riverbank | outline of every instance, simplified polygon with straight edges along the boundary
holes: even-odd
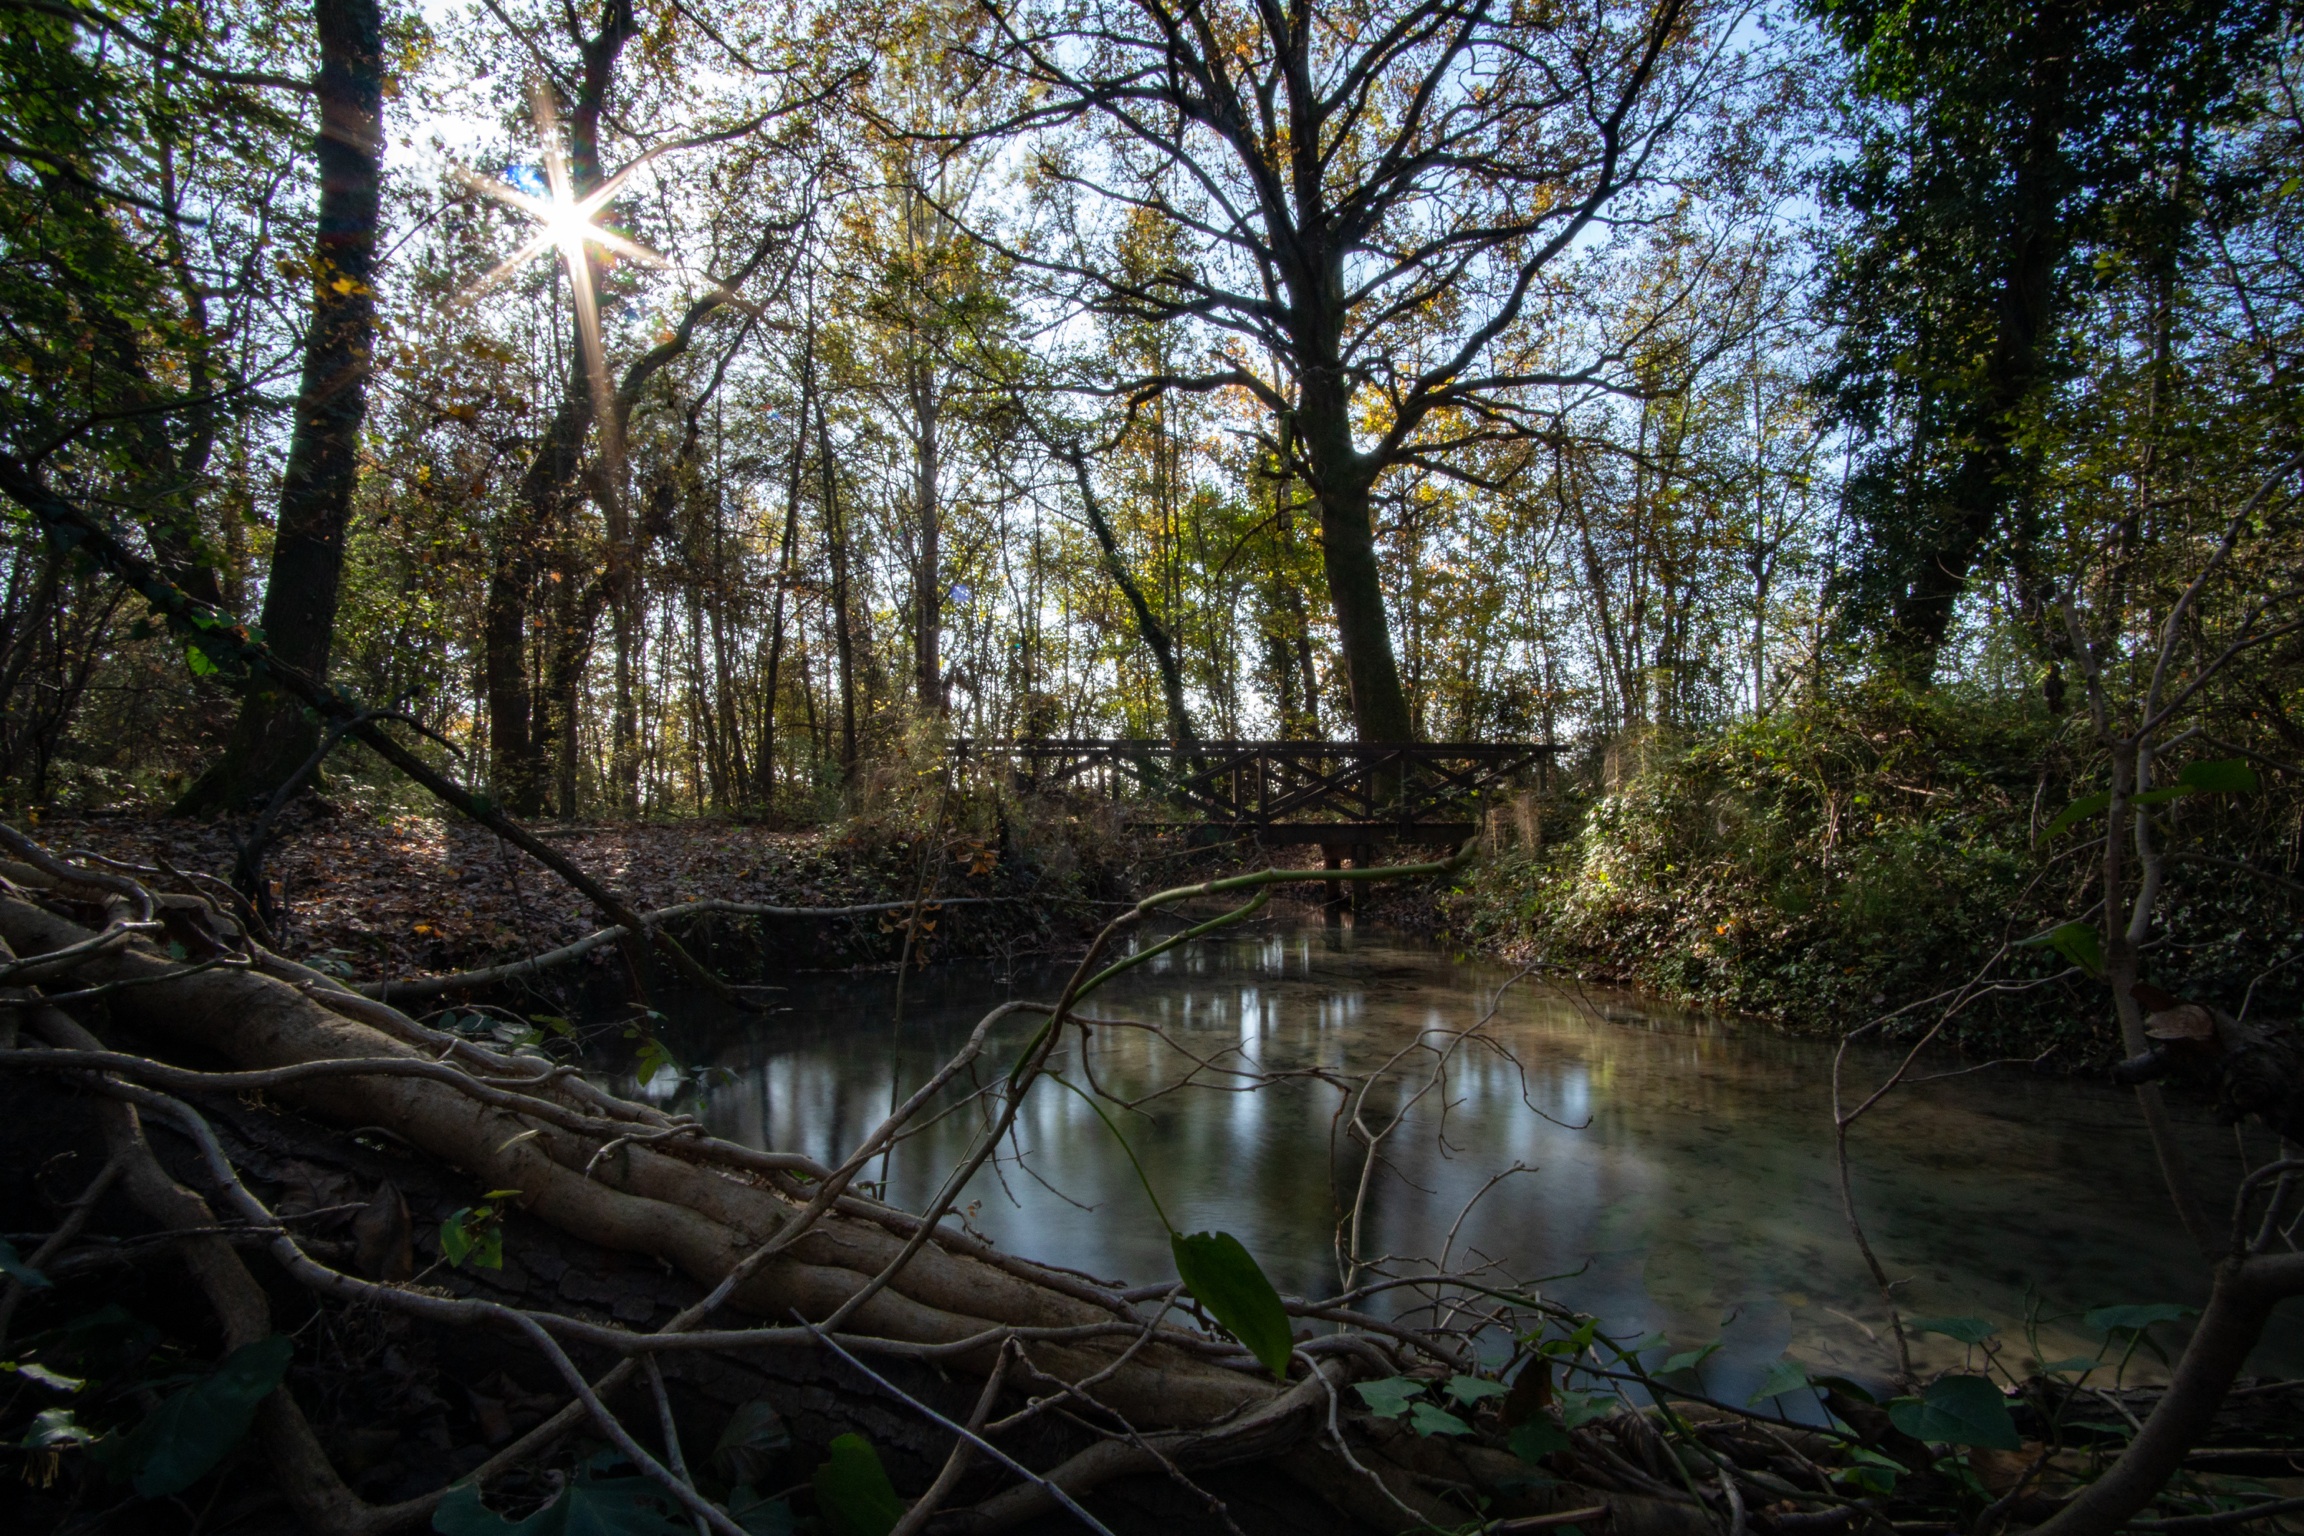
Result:
[[[1985,977],[2001,983],[1949,1022],[1947,1037],[1975,1055],[2037,1057],[2065,1067],[2097,1066],[2121,1054],[2101,982],[2039,939],[2061,925],[2095,917],[2101,851],[2085,815],[2060,828],[2058,813],[2100,787],[2084,721],[2002,701],[1867,688],[1700,737],[1653,733],[1611,745],[1515,839],[1460,880],[1437,921],[1449,943],[1570,978],[1632,986],[1677,1005],[1764,1018],[1795,1031],[1830,1035]],[[2158,937],[2144,958],[2147,978],[2170,992],[2259,1019],[2292,1020],[2304,1001],[2304,890],[2295,869],[2304,803],[2280,773],[2263,772],[2251,791],[2168,801],[2153,836],[2166,855]],[[1938,1011],[1914,1010],[1923,1028]]]
[[[732,822],[538,823],[533,830],[641,912],[703,899],[817,909],[922,904],[924,917],[908,948],[914,961],[1051,951],[1077,946],[1116,902],[1136,895],[1132,873],[1162,855],[1099,829],[1003,823],[982,833],[830,829],[781,830]],[[292,809],[266,867],[283,913],[275,936],[282,953],[355,981],[411,980],[503,964],[567,945],[600,928],[601,916],[584,898],[539,863],[468,822],[418,812],[377,816],[309,796]],[[684,928],[736,979],[756,980],[765,969],[844,969],[892,964],[906,952],[906,909],[826,919],[692,919]],[[224,881],[234,869],[236,829],[222,822],[124,817],[51,818],[36,830],[54,846],[84,849],[128,864],[169,866]],[[601,948],[570,971],[578,977],[613,967],[614,951]]]

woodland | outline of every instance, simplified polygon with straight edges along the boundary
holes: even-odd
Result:
[[[2304,1268],[2304,11],[2286,0],[813,0],[717,9],[691,0],[0,0],[0,1520],[18,1531],[390,1533],[1564,1532],[1569,1536],[2099,1536],[2304,1528],[2304,1387],[2251,1364]],[[1541,986],[1603,982],[1831,1044],[1828,1154],[1877,1367],[1846,1375],[1786,1353],[1751,1397],[1712,1390],[1705,1345],[1627,1332],[1494,1261],[1377,1252],[1361,1207],[1468,1072],[1520,1069],[1483,1012],[1317,1073],[1272,1071],[1090,1003],[1113,979],[1324,892]],[[1927,1084],[1985,1070],[2114,1083],[2192,1298],[2088,1311],[2094,1354],[2053,1359],[2036,1325],[1914,1313],[1864,1203],[1870,1117]],[[1153,743],[1184,764],[1230,743],[1540,744],[1549,770],[1483,803],[1472,842],[1334,858],[1178,834],[1152,794],[1034,790],[971,743]],[[831,1160],[711,1125],[666,1010],[755,1020],[804,971],[892,969],[1019,951],[1060,958],[1059,987],[1002,1003]],[[1177,1092],[1332,1094],[1336,1287],[1284,1295],[1239,1236],[1175,1225],[1097,1056],[1125,1028],[1155,1034]],[[1065,1094],[1108,1127],[1166,1236],[1175,1273],[1098,1278],[992,1244],[968,1224],[970,1180],[1022,1167],[1018,1127]],[[920,1209],[889,1196],[891,1151],[950,1118],[969,1148]]]

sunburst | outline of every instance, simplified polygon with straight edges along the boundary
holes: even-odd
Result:
[[[531,88],[531,101],[547,183],[543,197],[455,164],[456,175],[469,188],[530,216],[539,226],[533,236],[474,285],[467,298],[486,293],[547,252],[557,252],[568,278],[581,342],[581,356],[604,453],[612,470],[607,483],[616,484],[614,469],[621,457],[605,354],[592,248],[659,269],[671,265],[662,255],[599,222],[600,217],[648,157],[632,162],[591,192],[579,196],[573,185],[552,90],[539,80]]]

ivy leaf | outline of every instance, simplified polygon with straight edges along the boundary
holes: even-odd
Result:
[[[1675,1353],[1664,1362],[1662,1374],[1668,1375],[1693,1369],[1722,1347],[1718,1340],[1697,1349]]]
[[[828,1448],[828,1459],[814,1472],[813,1481],[819,1513],[834,1536],[885,1536],[903,1516],[905,1506],[895,1491],[873,1446],[861,1436],[851,1433],[836,1437]]]
[[[2060,925],[2048,932],[2020,942],[2025,947],[2050,947],[2073,964],[2094,975],[2101,974],[2103,965],[2100,939],[2093,924],[2075,921]]]
[[[502,1270],[503,1264],[503,1243],[501,1227],[492,1208],[486,1204],[458,1210],[441,1223],[439,1234],[443,1257],[452,1268],[461,1268],[468,1260],[477,1268]]]
[[[1480,1377],[1459,1374],[1451,1376],[1444,1388],[1446,1395],[1462,1406],[1472,1406],[1483,1400],[1506,1396],[1509,1389],[1500,1383]]]
[[[25,1264],[12,1244],[6,1238],[0,1238],[0,1274],[24,1286],[26,1290],[37,1290],[49,1288],[51,1283],[45,1275]]]
[[[732,1484],[756,1484],[764,1480],[778,1459],[792,1447],[792,1436],[781,1414],[765,1399],[757,1399],[740,1406],[731,1417],[711,1455],[710,1465]]]
[[[2195,1314],[2196,1309],[2172,1303],[2118,1305],[2093,1309],[2085,1314],[2083,1320],[2086,1327],[2100,1335],[2109,1336],[2115,1333],[2137,1332],[2159,1323],[2178,1321]]]
[[[1889,1406],[1890,1419],[1896,1428],[1921,1441],[2007,1450],[2021,1449],[2021,1442],[2001,1390],[1985,1377],[1953,1374],[1929,1383],[1920,1397],[1894,1399]]]
[[[274,1334],[233,1351],[215,1371],[166,1398],[131,1431],[106,1458],[116,1477],[125,1478],[140,1497],[155,1498],[184,1491],[220,1463],[245,1437],[260,1402],[281,1384],[294,1348],[287,1335]]]
[[[65,1445],[86,1444],[97,1438],[96,1433],[79,1424],[71,1408],[48,1408],[37,1413],[19,1444],[21,1450],[53,1450]]]
[[[86,1383],[83,1379],[66,1376],[43,1365],[32,1362],[5,1362],[0,1367],[54,1390],[69,1393],[79,1391]]]
[[[2096,793],[2073,801],[2054,817],[2043,831],[2043,839],[2053,839],[2081,821],[2102,813],[2106,810],[2110,802],[2109,793]]]
[[[1386,1377],[1380,1382],[1352,1382],[1352,1389],[1379,1419],[1397,1419],[1408,1410],[1408,1405],[1424,1394],[1424,1384],[1413,1377]]]
[[[1187,1234],[1170,1232],[1172,1253],[1179,1275],[1191,1295],[1261,1363],[1279,1379],[1285,1379],[1294,1342],[1285,1310],[1269,1279],[1237,1238],[1224,1232]]]
[[[1833,1472],[1834,1479],[1867,1493],[1885,1496],[1893,1492],[1898,1477],[1908,1469],[1891,1458],[1861,1446],[1849,1446],[1844,1453],[1849,1464]]]
[[[1571,1430],[1614,1415],[1621,1403],[1615,1394],[1606,1392],[1585,1392],[1563,1391],[1559,1395],[1563,1424]]]
[[[1419,1400],[1411,1405],[1409,1419],[1412,1428],[1420,1435],[1458,1436],[1472,1434],[1471,1426],[1458,1416],[1427,1402]]]
[[[636,1053],[635,1071],[638,1084],[644,1088],[650,1085],[662,1074],[669,1073],[677,1077],[681,1071],[669,1048],[653,1035],[643,1037]]]
[[[1772,1363],[1748,1401],[1748,1405],[1757,1405],[1767,1400],[1790,1393],[1812,1389],[1812,1383],[1802,1363],[1787,1356]]]
[[[1566,1431],[1548,1416],[1540,1415],[1512,1428],[1507,1443],[1515,1456],[1526,1462],[1537,1463],[1552,1454],[1570,1448],[1572,1443]]]
[[[2256,772],[2245,758],[2188,762],[2180,772],[2178,780],[2180,786],[2197,793],[2254,793],[2261,787]]]
[[[798,1528],[789,1503],[783,1498],[763,1495],[748,1484],[739,1484],[731,1490],[726,1505],[730,1517],[751,1536],[793,1536]]]
[[[475,1487],[468,1485],[453,1490],[435,1509],[431,1528],[442,1536],[686,1536],[691,1528],[668,1515],[665,1494],[653,1483],[642,1477],[595,1479],[583,1474],[562,1489],[550,1504],[515,1523],[485,1508]]]
[[[1997,1328],[1986,1320],[1973,1317],[1937,1317],[1908,1319],[1906,1326],[1914,1332],[1939,1334],[1971,1346],[1980,1345],[1997,1333]]]
[[[1425,1383],[1404,1376],[1354,1384],[1354,1390],[1371,1412],[1385,1419],[1398,1419],[1406,1413],[1411,1403],[1421,1395]]]

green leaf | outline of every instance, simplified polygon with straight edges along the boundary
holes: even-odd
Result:
[[[1445,1386],[1445,1394],[1461,1406],[1472,1406],[1483,1400],[1507,1396],[1509,1389],[1499,1382],[1473,1376],[1459,1374],[1451,1376]]]
[[[1562,1391],[1558,1399],[1564,1425],[1571,1430],[1614,1415],[1621,1402],[1614,1393]]]
[[[138,1495],[152,1499],[183,1491],[220,1463],[246,1436],[259,1403],[281,1384],[294,1348],[287,1335],[274,1334],[233,1351],[215,1371],[166,1398],[125,1437],[113,1461]]]
[[[2043,1364],[2038,1368],[2042,1374],[2088,1373],[2100,1367],[2102,1362],[2094,1357],[2074,1356]]]
[[[30,1290],[46,1289],[52,1284],[46,1276],[24,1263],[11,1243],[6,1238],[0,1238],[0,1273]]]
[[[1870,1494],[1885,1495],[1892,1493],[1898,1477],[1908,1469],[1890,1457],[1861,1446],[1852,1445],[1844,1448],[1843,1453],[1848,1464],[1834,1471],[1835,1479]]]
[[[1421,1395],[1425,1384],[1412,1378],[1397,1376],[1376,1381],[1355,1384],[1354,1390],[1371,1412],[1382,1418],[1397,1419],[1406,1413],[1411,1403]]]
[[[440,1238],[443,1257],[452,1268],[460,1268],[468,1259],[475,1267],[500,1270],[503,1266],[503,1243],[501,1227],[491,1207],[483,1205],[458,1210],[441,1223]]]
[[[207,677],[217,675],[219,668],[202,647],[196,644],[188,644],[185,650],[185,656],[188,668],[195,677]]]
[[[1412,1428],[1421,1436],[1437,1435],[1455,1436],[1472,1434],[1471,1426],[1458,1416],[1427,1402],[1419,1400],[1411,1405],[1409,1419]]]
[[[2142,806],[2162,804],[2191,795],[2195,791],[2189,786],[2178,784],[2139,792],[2130,798],[2132,804]]]
[[[2261,787],[2256,771],[2245,758],[2188,762],[2179,773],[2178,784],[2198,793],[2254,793]]]
[[[731,1417],[711,1455],[710,1464],[715,1471],[731,1485],[761,1483],[792,1444],[792,1437],[782,1415],[766,1399],[758,1399],[741,1405]]]
[[[764,1496],[748,1484],[739,1484],[732,1489],[725,1505],[730,1516],[750,1536],[794,1536],[797,1527],[790,1505],[784,1498]]]
[[[658,1076],[669,1073],[676,1077],[680,1074],[680,1069],[669,1048],[653,1036],[644,1036],[637,1050],[635,1067],[637,1083],[644,1088],[653,1083]]]
[[[2034,947],[2049,946],[2069,961],[2094,975],[2102,972],[2102,956],[2100,940],[2095,927],[2088,923],[2076,921],[2063,924],[2048,932],[2020,942],[2022,946]]]
[[[1905,1325],[1912,1331],[1918,1333],[1933,1333],[1949,1337],[1970,1346],[1980,1345],[1998,1332],[1997,1328],[1986,1320],[1973,1317],[1910,1318]]]
[[[2044,839],[2053,839],[2081,821],[2102,813],[2109,807],[2110,798],[2108,793],[2096,793],[2076,800],[2063,809],[2048,824],[2043,833]]]
[[[2108,1336],[2116,1332],[2136,1332],[2160,1323],[2176,1321],[2196,1315],[2196,1309],[2175,1303],[2118,1305],[2093,1309],[2085,1314],[2083,1321],[2091,1331]]]
[[[1683,1371],[1693,1370],[1722,1347],[1717,1340],[1698,1349],[1674,1353],[1663,1363],[1662,1374],[1668,1375]]]
[[[595,1479],[583,1474],[562,1489],[552,1503],[515,1523],[485,1508],[476,1489],[468,1485],[453,1490],[436,1508],[431,1527],[442,1536],[687,1536],[692,1527],[668,1514],[669,1500],[657,1485],[641,1477]]]
[[[43,1365],[33,1362],[4,1362],[0,1367],[54,1390],[70,1393],[79,1391],[85,1384],[83,1379],[66,1376]]]
[[[1533,1464],[1556,1452],[1568,1449],[1572,1443],[1566,1431],[1548,1415],[1540,1415],[1512,1428],[1507,1442],[1513,1454],[1522,1460]]]
[[[851,1433],[836,1437],[828,1448],[828,1458],[813,1475],[818,1511],[833,1536],[886,1536],[904,1513],[904,1504],[896,1493],[874,1448],[865,1438]]]
[[[25,1450],[52,1450],[68,1444],[84,1444],[96,1438],[96,1434],[78,1423],[73,1410],[66,1408],[48,1408],[37,1413],[18,1446]]]
[[[1186,1234],[1170,1232],[1172,1253],[1179,1275],[1191,1295],[1277,1378],[1285,1379],[1294,1342],[1287,1317],[1276,1290],[1244,1246],[1228,1232]]]
[[[1985,1377],[1954,1374],[1929,1383],[1919,1398],[1899,1398],[1889,1405],[1890,1421],[1900,1430],[1922,1441],[2009,1450],[2020,1449],[2021,1442],[2000,1389]]]
[[[1756,1405],[1768,1400],[1788,1393],[1810,1389],[1813,1385],[1801,1362],[1786,1356],[1772,1363],[1748,1401],[1748,1405]]]

